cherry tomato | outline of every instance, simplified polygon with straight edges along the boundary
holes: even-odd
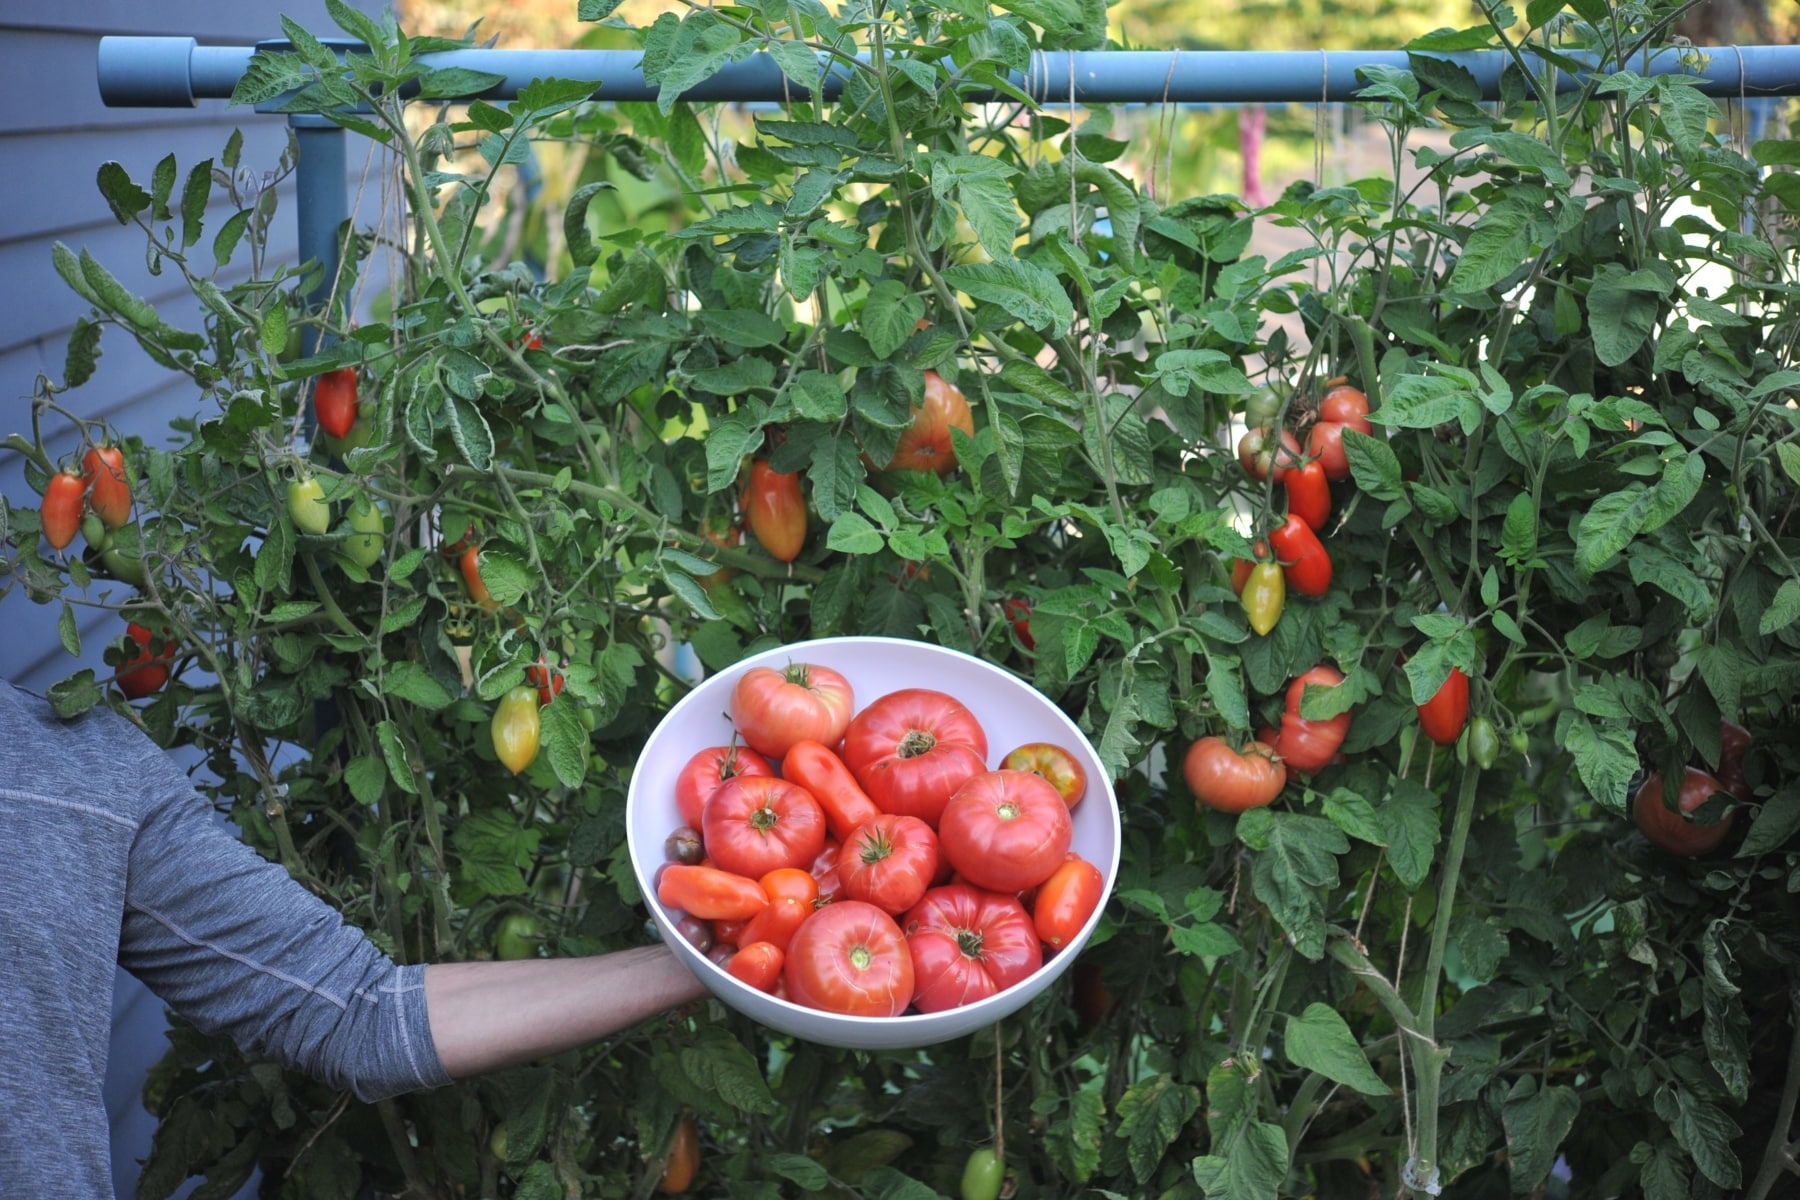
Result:
[[[1260,741],[1251,742],[1240,748],[1217,735],[1198,738],[1191,744],[1183,760],[1183,776],[1199,805],[1230,813],[1237,813],[1270,804],[1284,787],[1287,779],[1287,768],[1275,755],[1273,748]]]
[[[675,1195],[686,1191],[692,1184],[697,1175],[700,1161],[700,1151],[697,1126],[693,1119],[683,1119],[676,1127],[670,1145],[664,1171],[656,1187],[658,1194]]]
[[[364,569],[371,567],[379,560],[384,549],[387,530],[384,515],[374,501],[365,494],[358,494],[351,503],[347,517],[347,522],[352,532],[343,541],[343,554]]]
[[[1269,540],[1285,574],[1287,586],[1300,594],[1312,597],[1323,596],[1329,588],[1332,576],[1332,564],[1329,556],[1313,530],[1297,516],[1290,515],[1282,525],[1270,534]]]
[[[993,1148],[983,1147],[971,1152],[966,1162],[960,1185],[960,1200],[998,1200],[1005,1183],[1005,1164]]]
[[[323,486],[317,478],[308,476],[289,482],[287,493],[287,509],[294,525],[299,532],[311,535],[323,535],[330,529],[331,511],[329,503],[325,500]]]
[[[1248,572],[1240,594],[1240,600],[1252,629],[1260,636],[1265,636],[1275,628],[1284,609],[1287,584],[1286,576],[1282,568],[1274,562],[1262,562],[1254,565]]]
[[[1072,852],[1037,889],[1032,902],[1032,917],[1037,936],[1049,950],[1060,950],[1073,942],[1098,907],[1104,890],[1104,877],[1098,868]]]
[[[756,881],[714,867],[671,864],[663,868],[656,884],[657,898],[666,907],[709,921],[746,921],[768,906],[768,896]],[[715,934],[725,939],[715,925]]]
[[[1326,719],[1306,719],[1299,714],[1302,698],[1307,686],[1334,687],[1344,682],[1342,674],[1330,666],[1320,665],[1302,674],[1290,683],[1286,696],[1286,706],[1275,745],[1276,752],[1289,767],[1309,773],[1317,772],[1332,761],[1348,733],[1352,716],[1348,711]]]
[[[1303,457],[1299,443],[1293,433],[1285,429],[1281,430],[1278,438],[1273,437],[1268,427],[1261,426],[1248,429],[1239,442],[1238,453],[1240,464],[1249,475],[1260,481],[1268,481],[1272,475],[1276,482],[1282,482],[1289,471],[1301,464]]]
[[[1003,601],[1002,606],[1004,612],[1021,644],[1028,650],[1035,650],[1035,641],[1030,630],[1031,604],[1022,598],[1012,597]]]
[[[1035,973],[1043,962],[1039,938],[1025,909],[1014,896],[984,890],[963,883],[929,889],[901,920],[912,960],[915,983],[914,1003],[921,1012],[937,1012],[974,1003],[992,996]]]
[[[1699,825],[1689,819],[1689,815],[1706,803],[1713,794],[1727,791],[1716,777],[1693,767],[1687,767],[1678,800],[1679,811],[1672,810],[1666,802],[1663,777],[1660,772],[1651,774],[1638,790],[1633,802],[1633,817],[1638,827],[1653,844],[1673,855],[1692,857],[1708,853],[1723,843],[1736,819],[1737,809],[1731,809],[1714,825]]]
[[[729,974],[757,990],[765,992],[772,991],[776,982],[781,978],[785,956],[781,947],[770,942],[747,942],[727,962],[726,969]]]
[[[533,688],[521,686],[510,689],[500,700],[491,723],[491,734],[494,750],[501,763],[516,775],[526,769],[536,757],[540,743],[541,724],[537,694]]]
[[[919,902],[935,877],[939,864],[937,837],[922,819],[896,814],[880,814],[856,829],[842,844],[837,867],[844,891],[850,898],[872,904],[893,915],[901,914]]]
[[[1317,461],[1309,461],[1288,472],[1283,481],[1287,495],[1289,515],[1296,516],[1315,532],[1323,528],[1330,516],[1331,502],[1329,483],[1323,466]]]
[[[824,810],[831,835],[840,840],[847,839],[856,829],[880,814],[880,810],[862,789],[849,769],[836,754],[821,743],[803,738],[789,748],[782,760],[782,777],[807,790]]]
[[[854,716],[845,733],[843,759],[871,799],[884,812],[918,817],[934,828],[951,795],[968,780],[985,771],[988,746],[985,732],[974,714],[956,698],[932,689],[914,688],[886,693]]]
[[[54,549],[63,550],[72,543],[81,525],[86,487],[82,476],[72,472],[60,471],[51,477],[45,489],[40,509],[44,537]]]
[[[723,782],[740,776],[773,777],[775,773],[768,761],[755,751],[743,746],[733,745],[706,748],[693,755],[677,776],[674,794],[683,822],[697,828],[702,824],[705,803]]]
[[[789,999],[803,1006],[846,1015],[882,1017],[900,1015],[912,1001],[914,989],[912,960],[904,936],[892,917],[875,906],[846,898],[820,909],[796,932],[790,944],[783,974]]]
[[[801,787],[773,777],[741,776],[724,782],[705,804],[701,828],[709,858],[718,868],[756,879],[780,867],[807,867],[821,851],[828,830],[823,812],[816,800]]]
[[[499,606],[481,576],[479,568],[480,548],[472,545],[465,548],[459,556],[458,564],[471,598],[484,610],[495,611]]]
[[[356,368],[346,367],[324,373],[315,380],[313,399],[315,415],[320,429],[333,438],[345,438],[354,426],[358,413],[358,381]]]
[[[766,943],[785,950],[793,934],[805,920],[813,914],[814,907],[810,900],[803,902],[792,896],[772,897],[767,907],[746,922],[738,937],[738,945],[747,948],[756,943]]]
[[[684,914],[674,924],[677,934],[702,954],[707,954],[713,949],[714,937],[711,924],[703,919]]]
[[[743,503],[746,521],[752,533],[767,552],[779,561],[790,562],[797,558],[804,545],[807,529],[807,507],[798,474],[776,472],[765,460],[757,459],[752,462],[747,478]]]
[[[102,445],[90,448],[84,455],[82,476],[87,492],[88,506],[109,529],[118,529],[129,520],[132,507],[132,491],[127,477],[123,452],[119,447]]]
[[[943,379],[935,370],[925,370],[924,375],[924,394],[922,406],[912,409],[912,424],[902,434],[892,457],[886,466],[886,470],[929,471],[940,475],[947,474],[957,466],[951,429],[959,429],[968,436],[974,436],[974,423],[971,410],[961,390]]]
[[[1056,789],[1040,776],[1024,772],[1003,770],[979,774],[963,785],[944,808],[939,827],[940,848],[955,870],[978,886],[1001,892],[1017,892],[1039,885],[1052,874],[1069,849],[1073,831],[1069,811]]]
[[[1021,746],[1008,753],[1000,762],[1000,769],[1026,771],[1040,775],[1054,786],[1071,810],[1077,807],[1085,795],[1087,787],[1086,771],[1072,753],[1064,747],[1049,742],[1033,742]]]
[[[136,700],[152,694],[165,686],[170,674],[169,665],[174,659],[174,646],[166,637],[154,637],[147,628],[135,622],[127,624],[127,635],[138,647],[134,655],[118,669],[114,682],[128,700]]]
[[[844,737],[854,706],[854,693],[846,677],[829,667],[792,662],[782,670],[759,666],[746,671],[733,688],[730,709],[732,718],[744,741],[753,749],[771,758],[781,758],[799,740],[810,740],[832,747]]]
[[[1452,667],[1450,673],[1435,695],[1424,704],[1417,706],[1421,728],[1431,740],[1440,745],[1453,745],[1460,736],[1467,720],[1470,690],[1469,679],[1460,669]]]

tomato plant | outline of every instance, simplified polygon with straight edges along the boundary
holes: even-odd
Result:
[[[914,987],[913,967],[905,938],[892,917],[873,905],[846,898],[818,910],[795,934],[786,957],[783,977],[790,999],[804,1006],[851,1016],[897,1016],[912,1002]]]
[[[1038,935],[1022,905],[1014,897],[956,883],[928,890],[900,919],[913,965],[915,983],[914,1002],[921,1012],[937,1012],[981,1001],[1032,975],[1043,963]]]

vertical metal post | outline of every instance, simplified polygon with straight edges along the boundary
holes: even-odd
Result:
[[[292,114],[288,122],[295,135],[298,154],[296,173],[298,244],[299,260],[318,262],[323,275],[306,296],[309,307],[319,309],[329,300],[339,265],[339,233],[348,218],[347,159],[345,130],[316,115]],[[309,355],[319,350],[319,333],[309,327],[304,334],[302,352]]]

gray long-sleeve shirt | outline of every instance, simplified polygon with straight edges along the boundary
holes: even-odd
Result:
[[[332,908],[219,826],[210,806],[166,755],[116,714],[98,710],[69,723],[56,720],[47,703],[0,680],[0,1198],[112,1196],[108,1122],[102,1098],[115,962],[204,1031],[227,1034],[250,1053],[268,1055],[369,1100],[449,1082],[429,1033],[420,966],[397,967]]]

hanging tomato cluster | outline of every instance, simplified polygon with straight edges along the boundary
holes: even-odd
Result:
[[[987,733],[978,717],[954,695],[927,688],[890,691],[858,711],[845,676],[822,665],[795,663],[783,670],[753,667],[734,686],[730,710],[738,742],[699,750],[677,775],[674,800],[684,826],[670,833],[654,890],[678,931],[740,982],[806,1007],[858,1017],[941,1011],[986,999],[1027,977],[1078,935],[1100,903],[1105,886],[1101,870],[1072,851],[1072,812],[1087,792],[1086,773],[1065,747],[1041,742],[1017,747],[989,770]]]

